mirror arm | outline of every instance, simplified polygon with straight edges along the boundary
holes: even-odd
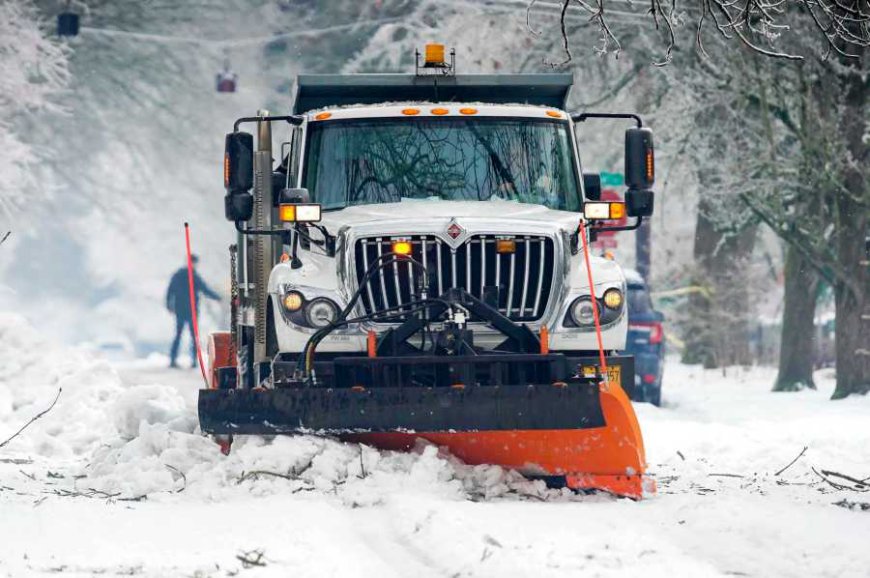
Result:
[[[284,121],[296,126],[301,125],[305,117],[301,115],[290,115],[288,116],[276,116],[254,117],[243,117],[236,120],[234,124],[234,132],[238,132],[241,124],[264,121],[270,122],[275,121]]]
[[[639,115],[631,113],[580,113],[576,114],[572,114],[571,119],[576,123],[583,122],[588,119],[629,119],[634,120],[638,128],[642,128],[643,124],[642,120]]]
[[[641,217],[637,217],[637,221],[632,225],[621,226],[617,226],[607,227],[609,226],[596,227],[594,226],[590,227],[590,232],[619,231],[628,231],[635,230],[639,228],[643,222],[644,217],[640,216]]]

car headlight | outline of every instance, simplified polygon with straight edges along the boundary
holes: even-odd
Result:
[[[320,328],[327,327],[336,321],[338,317],[338,306],[329,299],[320,297],[310,301],[305,307],[304,313],[306,320],[311,327]]]
[[[618,310],[622,306],[623,302],[623,296],[621,290],[614,288],[606,290],[603,296],[603,301],[606,307],[613,310]]]
[[[592,300],[588,297],[582,297],[575,300],[570,309],[570,314],[573,321],[579,326],[588,326],[594,324],[594,314]]]

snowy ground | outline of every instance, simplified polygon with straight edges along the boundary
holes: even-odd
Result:
[[[496,467],[467,467],[427,446],[412,454],[395,454],[308,437],[244,440],[225,458],[211,441],[197,434],[194,404],[198,373],[162,370],[163,358],[111,365],[82,352],[51,346],[16,316],[0,313],[0,441],[7,438],[54,399],[59,387],[64,388],[55,408],[0,451],[0,576],[373,576],[783,576],[870,576],[870,511],[860,509],[870,495],[833,487],[812,471],[831,470],[863,479],[870,475],[870,398],[827,401],[833,385],[830,372],[819,373],[819,392],[771,394],[772,370],[760,369],[711,372],[670,363],[665,374],[665,408],[637,407],[659,493],[639,502],[610,497],[553,491]],[[807,446],[805,454],[781,475],[775,475]]]

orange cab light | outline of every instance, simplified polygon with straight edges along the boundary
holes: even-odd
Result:
[[[513,239],[496,239],[496,252],[500,254],[512,254],[516,252],[516,241]]]
[[[412,251],[412,245],[410,241],[400,240],[392,242],[392,250],[396,255],[407,256],[411,255]]]
[[[443,44],[431,43],[433,44],[426,44],[425,47],[424,62],[427,64],[445,64],[445,48]]]
[[[621,202],[614,202],[610,204],[610,218],[614,220],[620,220],[626,217],[626,208],[625,203]]]
[[[432,108],[430,112],[434,115],[445,115],[449,113],[449,110],[445,108]]]
[[[279,220],[286,222],[296,222],[296,205],[290,204],[283,204],[279,206]]]
[[[315,116],[315,120],[324,120],[329,119],[332,115],[332,113],[328,112],[321,112]]]
[[[470,108],[463,108],[459,109],[459,112],[464,115],[472,115],[477,114],[478,110],[476,108],[472,108],[468,107]]]
[[[561,112],[554,110],[547,110],[546,113],[549,116],[555,118],[563,118],[563,116]]]
[[[402,114],[410,116],[413,116],[419,114],[420,110],[415,108],[407,108],[402,110]]]

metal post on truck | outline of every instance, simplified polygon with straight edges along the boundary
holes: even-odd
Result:
[[[273,205],[272,198],[272,144],[271,123],[264,119],[270,115],[267,110],[258,110],[260,119],[257,124],[257,148],[254,154],[254,219],[253,228],[257,230],[271,229]],[[256,236],[253,241],[253,277],[254,291],[253,295],[254,315],[254,363],[257,364],[266,360],[266,340],[267,290],[268,278],[274,261],[273,254],[273,240],[268,236]]]

